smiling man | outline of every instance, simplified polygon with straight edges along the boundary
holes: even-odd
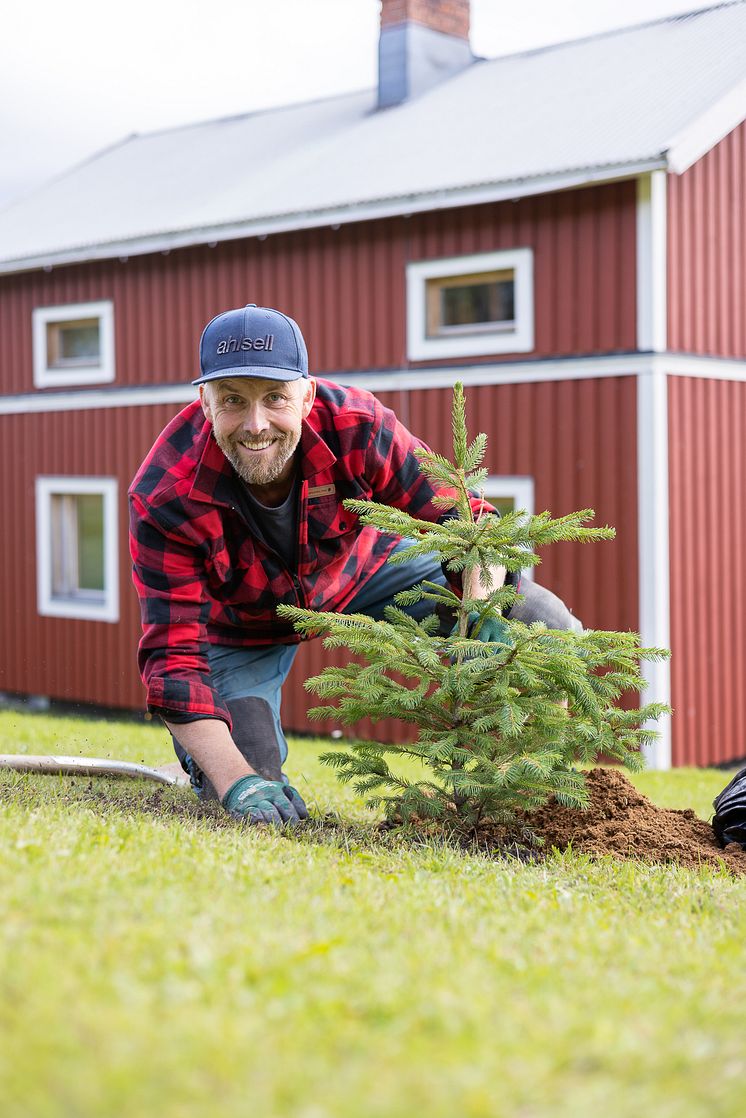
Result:
[[[272,498],[288,486],[293,474],[293,456],[300,440],[302,420],[307,417],[315,396],[315,381],[307,380],[299,392],[295,382],[278,382],[261,378],[254,379],[222,379],[214,385],[200,385],[200,397],[205,415],[212,425],[216,442],[241,479],[270,505],[276,503]]]
[[[306,347],[298,324],[277,310],[250,305],[218,315],[205,327],[200,344],[199,400],[187,406],[162,432],[135,477],[130,490],[132,574],[140,600],[143,630],[138,656],[151,710],[161,716],[172,734],[176,751],[200,798],[218,798],[227,811],[250,822],[295,823],[308,815],[302,799],[281,772],[288,748],[280,722],[281,690],[297,651],[298,635],[275,614],[280,603],[380,617],[398,592],[425,580],[445,582],[440,566],[424,557],[403,565],[386,564],[389,554],[407,543],[362,525],[342,505],[346,498],[377,500],[433,522],[444,516],[433,499],[437,494],[419,469],[414,450],[423,445],[369,392],[310,377]],[[550,592],[531,586],[518,616],[564,629],[578,626],[565,606]],[[421,617],[428,603],[419,603],[408,611]],[[474,509],[482,512],[485,504],[475,496]]]

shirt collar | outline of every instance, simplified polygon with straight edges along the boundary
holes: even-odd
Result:
[[[236,474],[214,438],[211,424],[206,419],[202,433],[205,443],[196,468],[194,480],[190,490],[190,499],[231,507],[235,505],[234,485]],[[296,455],[301,478],[309,480],[336,463],[336,457],[321,437],[310,425],[307,420],[303,420],[300,444]]]

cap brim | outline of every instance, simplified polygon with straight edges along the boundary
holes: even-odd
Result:
[[[193,385],[197,385],[218,380],[246,377],[257,379],[266,379],[278,381],[293,381],[299,379],[308,378],[308,374],[295,370],[263,365],[250,367],[245,366],[222,369],[203,375],[191,382]]]

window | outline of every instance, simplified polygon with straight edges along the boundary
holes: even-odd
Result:
[[[529,248],[413,263],[407,269],[408,329],[408,357],[412,360],[483,355],[498,353],[528,352],[533,349],[533,253]]]
[[[534,514],[534,478],[529,476],[497,476],[493,475],[484,480],[484,496],[498,511],[502,515],[508,512],[523,509],[529,516]],[[529,566],[523,569],[523,578],[534,578],[534,568]]]
[[[53,307],[36,308],[33,312],[34,385],[41,388],[99,383],[113,380],[115,375],[113,313],[111,301]]]
[[[118,620],[117,483],[113,478],[39,477],[36,483],[37,562],[38,608],[41,615],[68,617],[114,622]]]

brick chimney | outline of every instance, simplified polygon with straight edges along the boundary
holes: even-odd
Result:
[[[470,14],[470,0],[381,0],[381,32],[379,44],[379,69],[378,108],[387,108],[419,95],[434,85],[465,68],[474,61],[469,42]]]

